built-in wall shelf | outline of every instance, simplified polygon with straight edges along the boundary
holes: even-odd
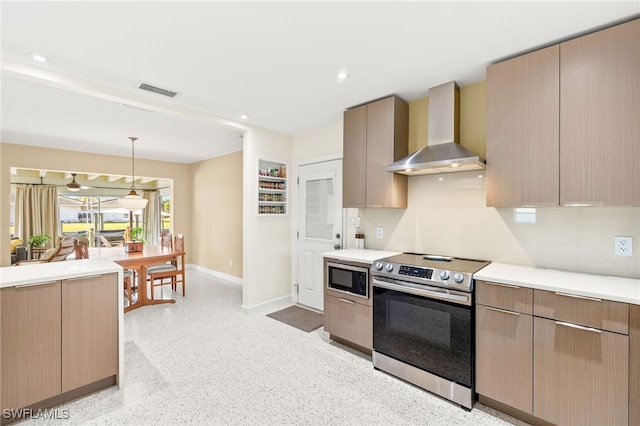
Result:
[[[287,214],[287,198],[288,191],[287,164],[280,162],[262,159],[258,159],[258,215],[283,215]]]

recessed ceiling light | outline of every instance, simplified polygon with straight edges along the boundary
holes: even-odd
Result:
[[[243,120],[245,120],[249,119],[249,116],[247,114],[243,114],[239,117]]]
[[[340,71],[337,75],[337,77],[339,81],[343,81],[348,78],[349,74],[346,71],[342,70],[344,71]]]
[[[42,55],[35,53],[30,53],[28,56],[33,60],[37,62],[43,63],[47,63],[51,61],[46,57]]]

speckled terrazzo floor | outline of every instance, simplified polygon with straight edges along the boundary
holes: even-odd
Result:
[[[186,424],[201,425],[341,425],[352,424],[375,425],[491,425],[526,424],[479,404],[470,412],[372,368],[370,358],[332,342],[322,328],[306,333],[262,314],[246,315],[241,312],[241,287],[193,270],[188,270],[187,298],[178,295],[176,305],[147,306],[125,314],[125,387],[122,391],[113,387],[58,408],[66,410],[69,419],[56,421],[39,419],[18,424],[61,424],[166,425]]]

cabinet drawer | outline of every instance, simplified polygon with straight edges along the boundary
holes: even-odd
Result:
[[[532,380],[533,358],[533,316],[485,306],[477,306],[476,313],[476,391],[480,394],[527,413],[532,414],[532,392],[533,384]]]
[[[628,335],[629,309],[629,304],[555,292],[539,290],[534,290],[534,315],[536,316],[579,324],[585,326]]]
[[[476,281],[476,300],[478,304],[485,305],[528,314],[532,314],[533,289],[512,285],[483,281]]]
[[[325,294],[324,299],[324,329],[330,334],[360,346],[366,349],[372,349],[373,332],[372,331],[372,307],[360,304],[346,298],[335,297]]]
[[[629,371],[629,337],[620,334],[589,328],[579,328],[568,323],[540,318],[534,318],[534,382],[533,415],[559,425],[628,425],[629,395],[628,391]]]

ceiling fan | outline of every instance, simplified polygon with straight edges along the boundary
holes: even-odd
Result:
[[[72,192],[76,192],[82,189],[92,189],[92,187],[81,185],[76,181],[76,178],[77,174],[75,173],[71,173],[72,179],[72,181],[68,183],[67,184],[66,186],[68,190]]]

